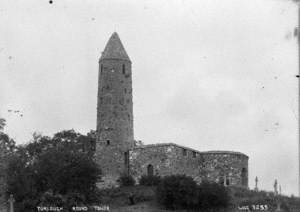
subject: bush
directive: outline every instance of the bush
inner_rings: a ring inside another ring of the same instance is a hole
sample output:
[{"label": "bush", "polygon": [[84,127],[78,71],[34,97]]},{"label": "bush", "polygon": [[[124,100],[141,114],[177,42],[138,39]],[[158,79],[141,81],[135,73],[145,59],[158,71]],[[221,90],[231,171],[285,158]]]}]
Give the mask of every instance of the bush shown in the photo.
[{"label": "bush", "polygon": [[230,197],[229,193],[224,186],[216,183],[206,182],[204,182],[199,185],[197,194],[198,198],[198,208],[202,209],[206,209],[209,208],[214,209],[227,208],[229,205],[230,201]]},{"label": "bush", "polygon": [[62,207],[64,204],[64,200],[63,196],[58,194],[54,194],[52,190],[48,190],[50,191],[47,191],[41,195],[40,200],[40,204],[38,205],[43,206],[50,206],[48,207],[53,206]]},{"label": "bush", "polygon": [[121,187],[122,186],[131,186],[135,185],[135,180],[131,175],[123,174],[122,174],[118,180],[118,181]]},{"label": "bush", "polygon": [[168,209],[178,209],[182,208],[189,209],[195,208],[197,203],[197,190],[197,185],[195,181],[190,177],[188,177],[184,175],[173,175],[169,176],[163,177],[157,188],[157,194],[158,202],[165,206]]},{"label": "bush", "polygon": [[194,180],[190,177],[183,175],[171,175],[171,176],[162,177],[161,181],[157,187],[157,194],[158,202],[164,206],[168,209],[200,209],[204,210],[207,209],[211,209],[215,210],[228,208],[230,201],[230,197],[229,193],[224,186],[216,183],[203,182],[199,187]]},{"label": "bush", "polygon": [[151,176],[147,175],[144,175],[140,178],[139,183],[140,185],[151,186],[155,186],[159,184],[161,180],[160,176],[156,175]]}]

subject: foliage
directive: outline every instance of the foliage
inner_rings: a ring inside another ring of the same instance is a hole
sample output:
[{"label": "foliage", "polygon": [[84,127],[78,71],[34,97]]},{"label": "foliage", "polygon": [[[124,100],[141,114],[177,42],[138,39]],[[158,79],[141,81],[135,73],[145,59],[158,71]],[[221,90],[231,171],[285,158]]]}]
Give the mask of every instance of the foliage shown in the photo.
[{"label": "foliage", "polygon": [[168,209],[178,209],[183,208],[188,209],[195,208],[197,203],[197,185],[193,179],[184,175],[170,175],[172,176],[167,176],[163,177],[160,183],[157,188],[157,194],[158,202],[165,206]]},{"label": "foliage", "polygon": [[42,206],[49,206],[47,207],[53,206],[62,207],[64,204],[64,199],[62,195],[58,194],[54,194],[52,190],[50,190],[43,193],[40,198],[40,202],[39,205]]},{"label": "foliage", "polygon": [[205,181],[198,185],[196,183],[192,178],[184,175],[172,175],[170,176],[163,177],[160,183],[157,188],[157,196],[158,202],[164,206],[168,209],[199,209],[204,210],[208,209],[217,210],[224,209],[228,207],[230,202],[230,197],[229,193],[224,186],[216,183],[210,183]]},{"label": "foliage", "polygon": [[134,140],[134,146],[143,146],[145,144],[140,140]]},{"label": "foliage", "polygon": [[0,118],[0,130],[3,130],[6,124],[6,120],[4,118]]},{"label": "foliage", "polygon": [[61,148],[68,149],[69,152],[84,152],[87,156],[92,157],[94,152],[95,142],[95,137],[90,134],[86,135],[82,135],[76,132],[72,129],[73,130],[67,130],[56,133],[52,138],[35,133],[33,135],[33,139],[31,143],[27,144],[26,149],[30,157],[34,158],[43,152],[52,148]]},{"label": "foliage", "polygon": [[139,181],[140,186],[141,185],[150,186],[155,186],[159,184],[161,179],[160,176],[156,175],[142,175]]},{"label": "foliage", "polygon": [[103,189],[98,191],[98,194],[97,194],[99,198],[101,203],[107,205],[112,205],[116,207],[124,206],[128,205],[129,201],[129,195],[133,195],[134,199],[134,202],[137,203],[148,201],[152,201],[156,199],[156,195],[155,191],[156,189],[155,187],[136,185],[134,186],[116,187],[108,189]]},{"label": "foliage", "polygon": [[0,146],[1,156],[5,155],[6,156],[14,152],[16,148],[16,144],[14,140],[10,138],[7,134],[2,131],[6,125],[6,120],[2,118],[0,118]]},{"label": "foliage", "polygon": [[49,189],[53,189],[54,193],[65,194],[69,192],[78,192],[82,194],[87,195],[92,191],[94,184],[97,180],[99,174],[97,166],[93,160],[82,153],[78,153],[67,151],[63,148],[55,148],[48,151],[40,155],[38,159],[33,166],[36,174],[35,179],[39,190],[45,191]]},{"label": "foliage", "polygon": [[248,190],[244,188],[231,186],[230,188],[230,192],[234,201],[233,204],[238,206],[242,206],[261,205],[267,205],[270,210],[275,210],[277,207],[277,203],[280,202],[281,206],[282,209],[289,210],[294,207],[299,208],[300,208],[300,199],[298,198],[279,195],[275,196],[273,192]]},{"label": "foliage", "polygon": [[71,192],[64,195],[58,194],[53,193],[52,189],[42,194],[40,199],[39,206],[44,207],[46,206],[51,207],[51,206],[62,207],[64,208],[64,211],[73,211],[72,208],[74,206],[81,206],[85,205],[85,198],[82,194],[75,192]]},{"label": "foliage", "polygon": [[118,181],[121,187],[122,186],[131,186],[135,185],[135,179],[130,175],[123,173],[125,174],[123,174],[119,177]]},{"label": "foliage", "polygon": [[0,132],[0,146],[1,156],[5,155],[7,156],[11,154],[16,151],[16,144],[14,140],[12,139],[6,134],[2,132]]},{"label": "foliage", "polygon": [[210,208],[217,209],[222,208],[226,208],[228,207],[230,202],[230,198],[229,193],[224,186],[219,184],[205,181],[198,186],[198,208],[203,209]]},{"label": "foliage", "polygon": [[14,194],[16,201],[17,211],[25,211],[35,210],[37,205],[41,203],[47,202],[51,203],[51,201],[56,203],[68,205],[77,201],[82,202],[87,202],[91,201],[92,195],[96,187],[96,181],[101,172],[92,157],[93,149],[91,148],[94,138],[87,136],[81,135],[73,130],[58,132],[52,138],[34,134],[33,139],[30,143],[22,146],[18,146],[16,150],[9,160],[7,170],[7,186],[8,194]]}]

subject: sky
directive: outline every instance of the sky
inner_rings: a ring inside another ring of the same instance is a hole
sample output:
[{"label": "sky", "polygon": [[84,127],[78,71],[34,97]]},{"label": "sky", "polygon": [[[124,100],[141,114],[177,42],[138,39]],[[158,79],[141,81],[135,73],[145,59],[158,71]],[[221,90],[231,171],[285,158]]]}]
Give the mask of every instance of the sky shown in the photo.
[{"label": "sky", "polygon": [[30,142],[33,132],[50,135],[61,130],[74,129],[84,134],[96,127],[96,112],[98,60],[111,34],[117,31],[132,62],[134,117],[134,132],[136,140],[141,140],[146,144],[172,142],[202,151],[213,150],[229,150],[243,152],[249,156],[249,186],[253,189],[255,176],[259,179],[258,185],[259,189],[272,191],[275,178],[281,186],[283,194],[298,195],[298,133],[297,129],[298,111],[297,75],[298,71],[297,42],[293,35],[294,29],[297,25],[297,7],[292,1],[276,0],[200,0],[134,0],[130,1],[112,0],[53,0],[52,5],[46,0],[0,0],[0,117],[6,118],[7,124],[5,131],[19,144]]}]

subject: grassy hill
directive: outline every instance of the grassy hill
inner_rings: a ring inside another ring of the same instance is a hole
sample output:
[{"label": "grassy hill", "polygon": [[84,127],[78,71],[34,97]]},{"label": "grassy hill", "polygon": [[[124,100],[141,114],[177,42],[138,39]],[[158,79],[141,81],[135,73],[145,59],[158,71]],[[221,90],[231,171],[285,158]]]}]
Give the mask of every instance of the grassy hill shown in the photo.
[{"label": "grassy hill", "polygon": [[[126,187],[122,187],[110,189],[103,190],[99,191],[99,198],[102,204],[110,206],[110,211],[115,212],[164,212],[162,211],[168,212],[164,208],[157,203],[156,194],[156,187],[144,186],[130,186]],[[296,211],[300,211],[300,199],[295,197],[281,196],[276,196],[271,192],[262,191],[258,191],[258,192],[237,187],[228,187],[228,191],[231,197],[231,208],[226,211],[240,211],[236,209],[239,207],[246,206],[252,207],[250,206],[255,205],[268,205],[268,211],[275,211],[279,202],[281,206],[282,211],[288,211],[292,212]],[[134,201],[134,205],[130,205],[129,196],[133,196]],[[186,210],[178,210],[175,212],[182,212]]]}]

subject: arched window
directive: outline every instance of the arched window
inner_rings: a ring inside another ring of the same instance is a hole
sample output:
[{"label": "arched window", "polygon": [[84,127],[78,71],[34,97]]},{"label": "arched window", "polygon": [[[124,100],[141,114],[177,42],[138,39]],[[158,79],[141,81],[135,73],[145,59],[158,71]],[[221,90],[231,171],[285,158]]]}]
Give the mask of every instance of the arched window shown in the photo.
[{"label": "arched window", "polygon": [[147,167],[147,175],[149,176],[153,176],[153,167],[150,163]]},{"label": "arched window", "polygon": [[122,73],[125,74],[126,72],[125,68],[125,64],[123,64],[122,67]]},{"label": "arched window", "polygon": [[230,184],[230,180],[227,176],[226,178],[226,185],[229,186]]},{"label": "arched window", "polygon": [[241,174],[241,178],[242,184],[243,186],[247,186],[248,184],[247,173],[247,169],[246,168],[242,168]]}]

